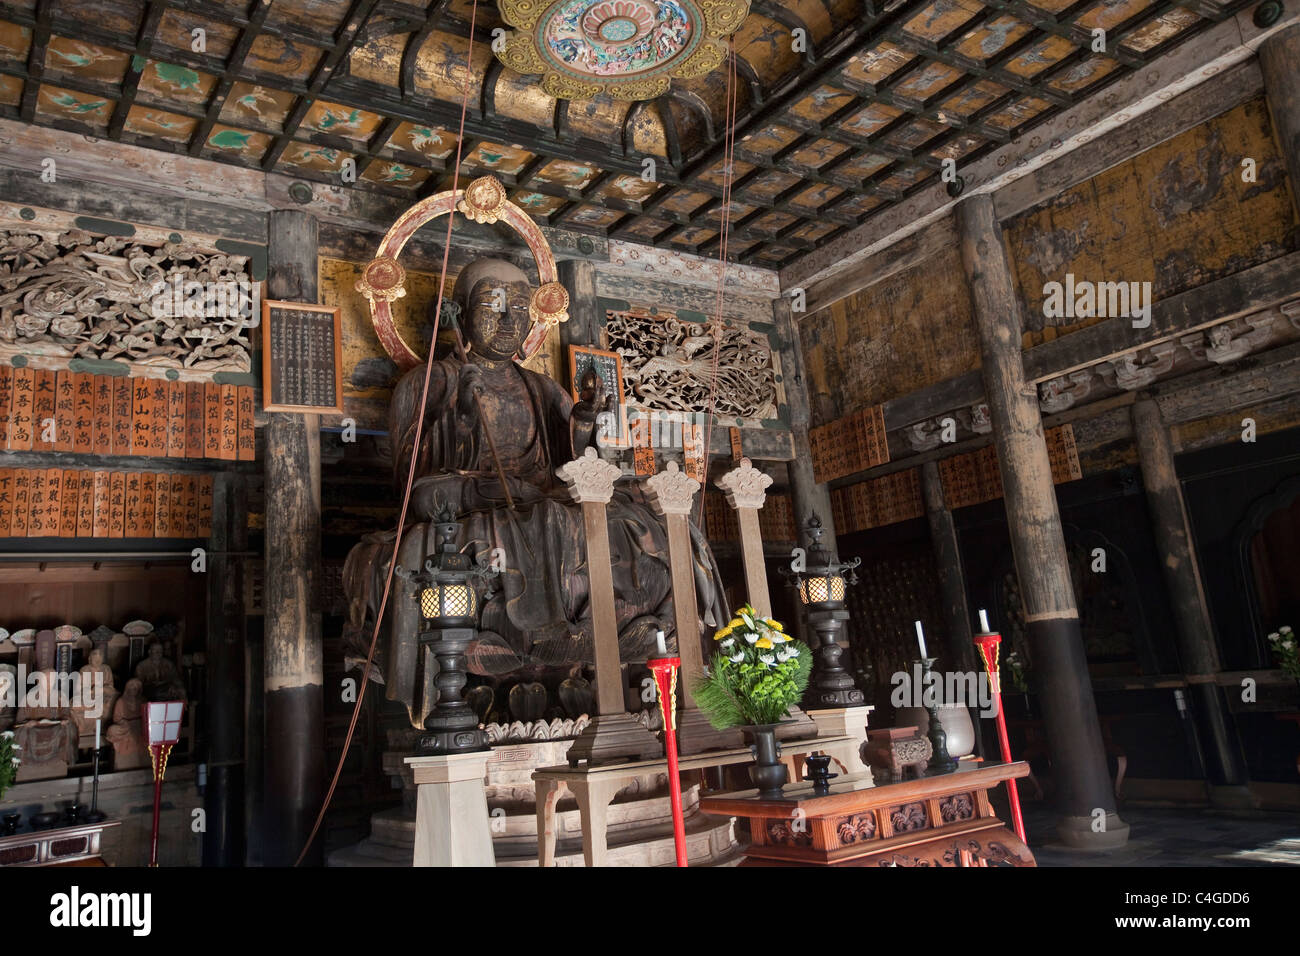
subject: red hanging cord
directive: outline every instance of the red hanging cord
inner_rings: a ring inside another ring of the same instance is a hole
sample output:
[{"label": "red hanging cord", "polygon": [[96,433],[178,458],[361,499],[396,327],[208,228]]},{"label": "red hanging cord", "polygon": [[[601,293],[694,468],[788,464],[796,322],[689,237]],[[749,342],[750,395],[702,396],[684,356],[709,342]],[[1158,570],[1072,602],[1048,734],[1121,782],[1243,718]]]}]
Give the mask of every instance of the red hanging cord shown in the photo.
[{"label": "red hanging cord", "polygon": [[[448,269],[452,230],[455,212],[448,213],[438,296],[436,302],[433,332],[430,342],[430,353],[426,368],[413,442],[413,448],[397,528],[397,533],[362,677],[361,685],[338,764],[310,835],[294,865],[301,865],[317,835],[335,791],[352,741],[369,682],[369,675],[396,567],[418,460],[433,360],[433,350],[436,346]],[[452,186],[453,193],[457,192],[470,85],[473,74],[474,31],[478,0],[473,0],[472,4],[462,101]]]},{"label": "red hanging cord", "polygon": [[[703,484],[707,485],[713,426],[715,417],[720,356],[724,335],[722,310],[724,298],[731,208],[731,190],[734,174],[735,130],[738,100],[736,54],[733,37],[728,39],[729,48],[725,113],[723,183],[722,207],[720,217],[719,264],[718,286],[713,324],[716,332],[711,373],[710,408],[704,443],[704,479]],[[703,528],[707,512],[707,490],[700,496],[700,508],[697,526]]]}]

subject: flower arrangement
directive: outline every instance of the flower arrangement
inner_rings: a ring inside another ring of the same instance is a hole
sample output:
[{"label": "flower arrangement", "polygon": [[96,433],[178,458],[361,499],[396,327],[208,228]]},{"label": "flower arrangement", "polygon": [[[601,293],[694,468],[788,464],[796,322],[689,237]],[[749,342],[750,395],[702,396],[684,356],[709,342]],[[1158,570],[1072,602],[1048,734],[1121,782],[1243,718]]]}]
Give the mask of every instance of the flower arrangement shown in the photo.
[{"label": "flower arrangement", "polygon": [[13,785],[17,774],[17,768],[22,763],[16,753],[22,749],[13,742],[15,734],[11,731],[0,732],[0,800],[2,800],[6,791]]},{"label": "flower arrangement", "polygon": [[696,702],[716,729],[777,723],[787,716],[789,707],[799,701],[808,683],[812,663],[810,650],[801,642],[785,634],[783,625],[772,619],[759,617],[752,606],[744,605],[729,623],[714,633],[717,651],[704,676],[692,689]]},{"label": "flower arrangement", "polygon": [[1003,662],[1015,689],[1021,693],[1028,693],[1027,668],[1018,651],[1013,651],[1005,657]]},{"label": "flower arrangement", "polygon": [[1282,626],[1277,632],[1269,633],[1268,638],[1272,651],[1281,669],[1294,680],[1300,681],[1300,651],[1294,634],[1290,626]]}]

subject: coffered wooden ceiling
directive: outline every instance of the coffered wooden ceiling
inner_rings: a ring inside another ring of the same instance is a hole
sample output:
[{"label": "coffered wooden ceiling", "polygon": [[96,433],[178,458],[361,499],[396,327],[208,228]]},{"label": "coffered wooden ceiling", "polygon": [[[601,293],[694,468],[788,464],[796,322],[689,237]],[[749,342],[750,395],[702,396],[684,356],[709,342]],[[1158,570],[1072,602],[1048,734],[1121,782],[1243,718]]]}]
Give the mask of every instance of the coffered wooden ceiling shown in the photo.
[{"label": "coffered wooden ceiling", "polygon": [[[993,149],[1246,5],[1232,0],[756,0],[735,39],[740,83],[729,253],[745,263],[780,268],[933,180],[947,157],[962,163]],[[449,186],[470,31],[471,0],[0,0],[0,116],[338,185],[352,168],[356,187],[416,198]],[[461,176],[493,172],[510,188],[511,198],[543,224],[716,256],[724,182],[725,72],[675,84],[668,96],[642,103],[555,100],[534,82],[503,68],[490,51],[493,30],[503,25],[492,0],[482,0],[477,12]],[[1094,28],[1106,30],[1106,52],[1092,52]],[[646,156],[656,159],[656,182],[642,179]],[[807,42],[796,52],[798,30]]]}]

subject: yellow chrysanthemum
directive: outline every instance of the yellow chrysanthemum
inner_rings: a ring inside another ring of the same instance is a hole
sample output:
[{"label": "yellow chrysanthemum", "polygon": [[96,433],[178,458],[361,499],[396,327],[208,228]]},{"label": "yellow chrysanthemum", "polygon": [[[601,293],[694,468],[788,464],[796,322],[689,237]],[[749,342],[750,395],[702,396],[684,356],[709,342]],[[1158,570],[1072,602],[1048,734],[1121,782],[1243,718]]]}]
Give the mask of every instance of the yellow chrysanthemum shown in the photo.
[{"label": "yellow chrysanthemum", "polygon": [[738,617],[733,619],[728,623],[727,627],[733,629],[739,627],[744,626],[744,622]]},{"label": "yellow chrysanthemum", "polygon": [[769,649],[774,646],[772,641],[767,637],[762,637],[755,643],[756,648]]},{"label": "yellow chrysanthemum", "polygon": [[731,625],[718,629],[715,633],[714,640],[721,640],[730,635],[733,629]]},{"label": "yellow chrysanthemum", "polygon": [[764,622],[770,627],[779,632],[784,632],[783,625],[777,621],[769,618]]}]

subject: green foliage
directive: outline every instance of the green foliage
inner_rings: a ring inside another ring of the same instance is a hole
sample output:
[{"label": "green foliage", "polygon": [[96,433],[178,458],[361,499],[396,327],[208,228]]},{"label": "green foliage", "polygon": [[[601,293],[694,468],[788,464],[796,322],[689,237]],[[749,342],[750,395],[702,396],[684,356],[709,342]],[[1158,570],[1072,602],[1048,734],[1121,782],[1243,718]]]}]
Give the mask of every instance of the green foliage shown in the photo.
[{"label": "green foliage", "polygon": [[15,752],[20,749],[13,743],[14,734],[10,731],[0,732],[0,800],[2,800],[6,791],[13,785],[17,772],[17,767],[21,762]]},{"label": "green foliage", "polygon": [[714,634],[719,648],[705,674],[691,689],[697,704],[717,730],[746,725],[776,723],[788,716],[789,707],[799,701],[808,683],[812,663],[810,650],[806,645],[786,635],[778,622],[758,617],[752,607],[746,604],[729,624]]},{"label": "green foliage", "polygon": [[1285,625],[1277,632],[1269,633],[1268,638],[1272,651],[1281,669],[1293,679],[1300,680],[1300,646],[1291,627]]}]

